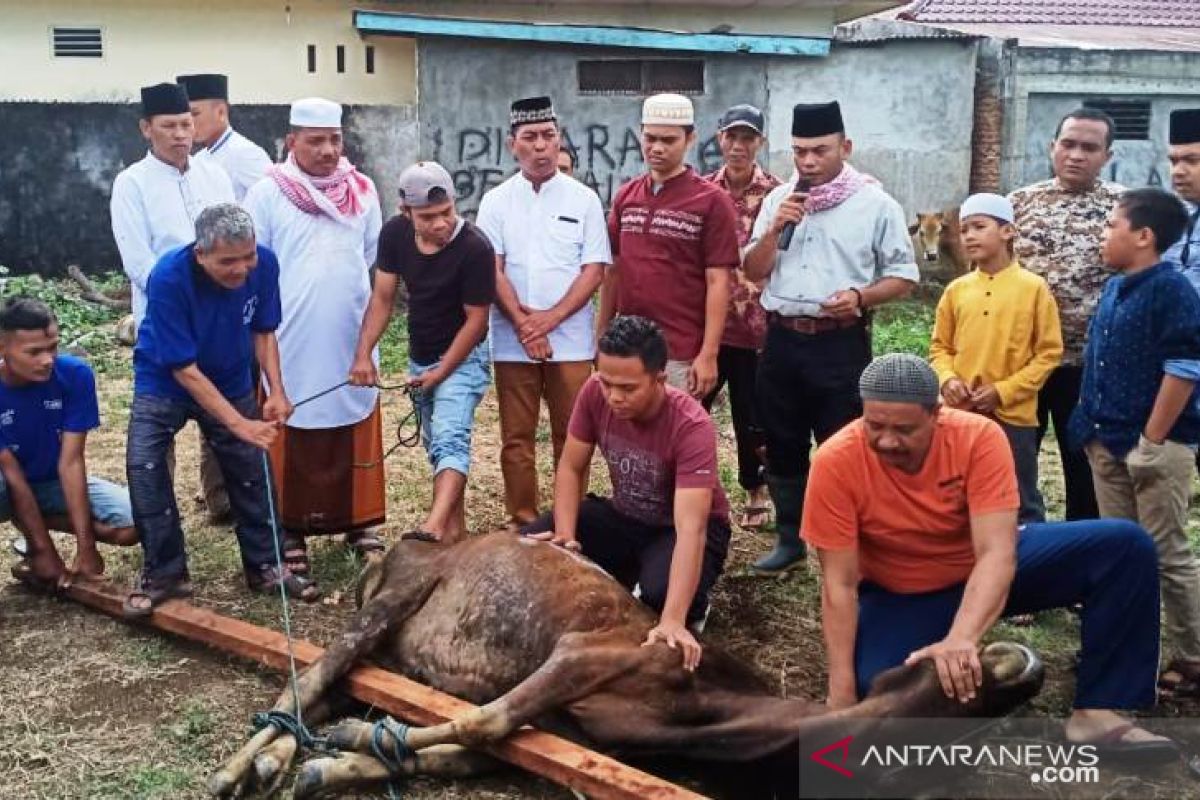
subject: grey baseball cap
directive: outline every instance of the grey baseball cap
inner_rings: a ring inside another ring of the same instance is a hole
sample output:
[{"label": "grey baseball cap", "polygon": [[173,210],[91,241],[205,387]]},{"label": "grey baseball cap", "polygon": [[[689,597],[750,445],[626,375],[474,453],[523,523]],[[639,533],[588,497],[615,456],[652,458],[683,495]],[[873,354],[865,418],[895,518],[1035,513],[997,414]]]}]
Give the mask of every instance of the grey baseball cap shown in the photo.
[{"label": "grey baseball cap", "polygon": [[731,107],[725,111],[718,123],[718,130],[722,132],[737,127],[747,127],[762,135],[765,127],[763,112],[755,106],[747,104],[740,104]]},{"label": "grey baseball cap", "polygon": [[455,198],[454,180],[445,168],[433,161],[419,161],[405,169],[401,174],[398,181],[400,198],[404,205],[418,208],[441,203]]}]

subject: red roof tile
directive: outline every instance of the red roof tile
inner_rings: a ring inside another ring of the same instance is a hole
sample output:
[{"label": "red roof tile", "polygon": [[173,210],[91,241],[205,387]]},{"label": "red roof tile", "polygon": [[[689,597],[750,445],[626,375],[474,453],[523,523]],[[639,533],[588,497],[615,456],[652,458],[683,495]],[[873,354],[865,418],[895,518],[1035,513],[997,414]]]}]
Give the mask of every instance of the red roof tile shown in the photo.
[{"label": "red roof tile", "polygon": [[1200,0],[917,0],[901,12],[900,17],[924,23],[977,23],[1074,25],[1165,26],[1180,28],[1200,27]]}]

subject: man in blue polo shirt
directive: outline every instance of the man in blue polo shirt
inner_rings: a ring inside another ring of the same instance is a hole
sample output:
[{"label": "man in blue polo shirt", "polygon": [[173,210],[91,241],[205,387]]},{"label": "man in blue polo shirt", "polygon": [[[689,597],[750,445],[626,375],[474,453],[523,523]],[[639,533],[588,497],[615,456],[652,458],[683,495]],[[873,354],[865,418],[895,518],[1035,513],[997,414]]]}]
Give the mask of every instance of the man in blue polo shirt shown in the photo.
[{"label": "man in blue polo shirt", "polygon": [[[66,584],[71,574],[96,576],[105,568],[95,542],[121,545],[136,544],[129,495],[123,487],[87,475],[84,454],[87,433],[100,425],[94,378],[90,366],[76,357],[58,354],[59,335],[57,322],[48,307],[36,300],[20,297],[9,300],[0,311],[0,521],[12,521],[25,537],[13,546],[25,559],[13,568],[14,577],[47,590]],[[54,529],[75,534],[77,542],[76,557],[69,573],[47,531]]]},{"label": "man in blue polo shirt", "polygon": [[[225,203],[206,208],[196,220],[196,242],[167,253],[154,267],[148,283],[148,306],[134,353],[135,383],[126,454],[135,523],[144,551],[144,567],[123,608],[127,616],[146,616],[162,601],[191,594],[182,529],[166,452],[175,435],[189,419],[195,419],[215,452],[229,494],[246,579],[252,592],[277,591],[281,583],[291,595],[310,602],[319,596],[315,584],[276,566],[270,518],[266,461],[261,451],[269,447],[293,409],[283,389],[275,331],[281,316],[278,261],[270,250],[256,245],[252,217],[237,204]],[[260,420],[251,377],[251,358],[256,358],[269,392]]]}]

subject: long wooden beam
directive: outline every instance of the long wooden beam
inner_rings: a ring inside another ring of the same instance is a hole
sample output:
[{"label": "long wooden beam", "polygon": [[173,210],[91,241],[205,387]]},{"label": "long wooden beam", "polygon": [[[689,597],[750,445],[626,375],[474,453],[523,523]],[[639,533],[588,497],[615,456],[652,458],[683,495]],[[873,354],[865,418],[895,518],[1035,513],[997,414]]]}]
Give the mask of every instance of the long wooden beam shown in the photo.
[{"label": "long wooden beam", "polygon": [[[705,800],[703,796],[553,735],[526,728],[487,748],[493,755],[540,776],[583,793],[596,800]],[[153,627],[280,670],[288,669],[287,638],[279,632],[237,620],[182,601],[171,601],[159,606],[147,621]],[[445,722],[475,708],[472,704],[377,667],[358,666],[340,683],[352,696],[413,724],[427,726]],[[122,592],[106,581],[78,581],[64,593],[77,602],[121,619]],[[308,666],[322,656],[323,649],[306,641],[294,640],[293,649],[298,666]]]}]

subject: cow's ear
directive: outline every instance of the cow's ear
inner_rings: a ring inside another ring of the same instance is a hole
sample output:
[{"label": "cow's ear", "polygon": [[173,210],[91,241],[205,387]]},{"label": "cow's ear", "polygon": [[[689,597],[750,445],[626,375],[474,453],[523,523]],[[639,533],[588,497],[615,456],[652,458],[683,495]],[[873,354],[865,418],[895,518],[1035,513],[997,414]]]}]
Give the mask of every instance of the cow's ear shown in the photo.
[{"label": "cow's ear", "polygon": [[908,226],[908,231],[910,235],[915,235],[919,227],[919,221],[916,223],[914,223]]}]

